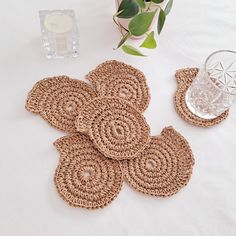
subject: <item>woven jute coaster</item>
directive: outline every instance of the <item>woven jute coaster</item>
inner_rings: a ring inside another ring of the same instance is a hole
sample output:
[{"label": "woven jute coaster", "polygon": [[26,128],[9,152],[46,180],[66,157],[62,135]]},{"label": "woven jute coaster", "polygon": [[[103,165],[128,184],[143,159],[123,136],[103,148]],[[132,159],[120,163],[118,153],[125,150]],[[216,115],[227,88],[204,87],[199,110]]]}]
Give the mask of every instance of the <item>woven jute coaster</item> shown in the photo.
[{"label": "woven jute coaster", "polygon": [[149,103],[150,99],[150,94],[149,89],[147,85],[145,76],[141,71],[131,66],[119,61],[111,60],[112,61],[107,61],[99,65],[86,76],[87,79],[92,82],[100,96],[109,96],[120,97],[127,100],[132,103],[135,107],[141,111],[144,111],[147,107]]},{"label": "woven jute coaster", "polygon": [[174,97],[174,102],[175,108],[178,114],[186,121],[191,124],[202,127],[210,127],[220,123],[221,122],[227,118],[229,112],[227,111],[226,111],[219,116],[213,119],[207,119],[201,118],[194,114],[190,111],[186,104],[185,97],[187,90],[193,81],[197,74],[199,70],[198,68],[187,68],[185,69],[181,69],[176,72],[175,76],[178,86],[177,90]]},{"label": "woven jute coaster", "polygon": [[154,136],[152,137],[149,145],[135,159],[129,160],[125,160],[121,162],[123,167],[125,178],[130,185],[135,189],[143,193],[151,195],[164,197],[172,195],[176,193],[189,182],[194,164],[194,160],[192,152],[186,139],[171,127],[168,127],[163,129],[160,136]]},{"label": "woven jute coaster", "polygon": [[145,147],[150,142],[150,129],[143,115],[130,103],[123,99],[116,97],[98,97],[88,102],[81,108],[76,121],[77,131],[86,133],[93,142],[96,148],[107,157],[110,158],[119,160],[135,158]]},{"label": "woven jute coaster", "polygon": [[96,97],[96,92],[91,86],[86,83],[82,81],[70,78],[66,76],[59,76],[57,77],[52,77],[44,79],[36,83],[28,95],[26,103],[26,109],[31,112],[36,113],[40,115],[53,126],[63,131],[70,132],[76,132],[75,119],[80,108],[84,103],[93,98]]},{"label": "woven jute coaster", "polygon": [[118,161],[106,158],[95,148],[90,140],[87,136],[80,134],[76,134],[59,138],[61,139],[56,140],[54,144],[60,153],[60,161],[55,174],[55,184],[60,195],[63,199],[71,205],[77,207],[81,207],[91,209],[101,208],[107,205],[115,198],[116,198],[121,189],[123,182],[123,177],[120,163]]}]

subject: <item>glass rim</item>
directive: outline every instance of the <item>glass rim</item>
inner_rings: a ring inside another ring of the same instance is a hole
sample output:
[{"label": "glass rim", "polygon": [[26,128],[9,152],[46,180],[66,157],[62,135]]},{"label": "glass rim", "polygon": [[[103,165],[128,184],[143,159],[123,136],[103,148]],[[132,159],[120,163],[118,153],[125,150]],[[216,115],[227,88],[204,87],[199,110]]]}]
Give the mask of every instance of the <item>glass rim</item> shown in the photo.
[{"label": "glass rim", "polygon": [[[204,63],[204,71],[207,72],[206,65],[207,67],[207,62],[209,61],[211,57],[218,53],[225,52],[231,53],[236,55],[236,51],[230,50],[219,50],[215,51],[209,55],[206,59]],[[229,93],[231,92],[224,91],[218,86],[210,79],[208,78],[211,83],[219,90],[224,93],[227,94],[231,95],[236,96],[236,90],[235,93]]]}]

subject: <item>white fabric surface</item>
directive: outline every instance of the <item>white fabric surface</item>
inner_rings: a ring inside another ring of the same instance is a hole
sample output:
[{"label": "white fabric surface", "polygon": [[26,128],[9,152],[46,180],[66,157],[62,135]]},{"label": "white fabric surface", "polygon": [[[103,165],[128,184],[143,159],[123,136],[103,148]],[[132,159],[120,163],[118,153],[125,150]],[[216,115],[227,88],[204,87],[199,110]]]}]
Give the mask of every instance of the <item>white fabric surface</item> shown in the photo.
[{"label": "white fabric surface", "polygon": [[[163,236],[175,235],[190,236],[236,236],[236,156],[235,152],[236,122],[236,104],[231,110],[230,115],[226,121],[215,127],[207,129],[199,128],[186,124],[175,112],[172,99],[176,86],[173,76],[177,68],[201,65],[206,57],[216,49],[236,49],[236,0],[197,0],[175,0],[173,9],[167,20],[164,30],[158,40],[158,49],[150,52],[150,56],[146,58],[131,57],[113,49],[119,40],[119,32],[111,21],[115,6],[113,0],[94,1],[72,0],[33,0],[0,0],[0,17],[1,34],[0,53],[0,102],[1,106],[0,127],[1,134],[0,179],[0,236],[46,236],[50,235],[65,236],[99,235],[104,236],[158,235]],[[121,60],[141,69],[147,77],[151,92],[151,103],[145,115],[151,127],[151,134],[158,135],[165,126],[172,125],[188,139],[193,150],[196,162],[190,183],[176,195],[165,199],[146,196],[133,191],[126,183],[117,199],[110,205],[104,209],[92,211],[69,207],[57,194],[53,181],[54,171],[58,163],[59,154],[51,143],[65,134],[52,128],[39,117],[27,112],[24,108],[26,95],[35,82],[47,76],[66,74],[76,78],[84,79],[84,75],[98,64],[108,59]],[[78,59],[55,60],[46,60],[41,47],[38,10],[47,9],[61,9],[71,8],[76,10],[80,33],[80,55]]]}]

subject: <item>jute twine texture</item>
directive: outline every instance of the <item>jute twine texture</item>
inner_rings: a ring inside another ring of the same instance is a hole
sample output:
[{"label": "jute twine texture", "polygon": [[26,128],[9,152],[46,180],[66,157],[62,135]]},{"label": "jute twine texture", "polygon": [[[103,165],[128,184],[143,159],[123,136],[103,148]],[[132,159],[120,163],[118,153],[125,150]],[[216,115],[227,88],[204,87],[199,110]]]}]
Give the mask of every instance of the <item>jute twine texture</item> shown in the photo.
[{"label": "jute twine texture", "polygon": [[92,82],[96,90],[100,96],[108,96],[119,97],[124,99],[130,102],[139,110],[143,112],[148,107],[150,99],[150,93],[148,85],[147,86],[145,75],[139,70],[133,67],[122,62],[112,60],[103,63],[99,65],[86,76],[87,79]]},{"label": "jute twine texture", "polygon": [[[125,179],[134,189],[145,194],[164,197],[173,195],[188,183],[191,176],[194,163],[193,154],[187,140],[172,127],[165,127],[159,136],[150,136],[150,128],[142,113],[147,109],[150,99],[150,94],[144,74],[137,69],[122,62],[112,60],[100,64],[85,77],[92,83],[90,84],[64,76],[50,77],[37,82],[28,95],[26,103],[26,110],[38,114],[50,124],[58,129],[66,132],[74,133],[56,140],[54,144],[60,154],[59,163],[55,173],[54,181],[59,194],[70,206],[92,209],[102,208],[112,202],[118,195]],[[175,95],[175,104],[177,112],[190,123],[207,127],[213,124],[197,117],[187,109],[184,98],[187,89],[198,72],[197,67],[176,71],[176,78],[178,85],[178,89]],[[228,113],[215,119],[215,124],[226,118]]]},{"label": "jute twine texture", "polygon": [[80,80],[72,79],[67,76],[58,76],[54,77],[46,78],[36,83],[28,95],[26,103],[26,109],[31,112],[39,114],[44,119],[50,124],[60,130],[67,132],[76,132],[75,119],[81,106],[88,101],[97,96],[96,92],[94,90],[91,86]]},{"label": "jute twine texture", "polygon": [[118,97],[98,97],[85,104],[81,109],[76,120],[77,131],[85,133],[89,136],[96,148],[107,157],[110,158],[119,160],[135,158],[145,147],[150,142],[150,129],[143,115],[130,103]]},{"label": "jute twine texture", "polygon": [[54,144],[60,153],[60,159],[58,167],[57,167],[54,179],[59,195],[67,202],[71,205],[77,207],[81,207],[91,209],[101,208],[105,206],[115,199],[120,191],[123,183],[123,177],[121,167],[119,162],[105,157],[96,149],[90,139],[86,136],[82,134],[73,134],[75,135],[66,136],[56,140]]},{"label": "jute twine texture", "polygon": [[176,193],[189,182],[192,172],[194,161],[192,151],[186,139],[173,128],[171,127],[165,127],[159,136],[153,136],[148,146],[135,159],[122,161],[122,165],[126,181],[135,189],[145,194],[164,197],[172,195]]}]

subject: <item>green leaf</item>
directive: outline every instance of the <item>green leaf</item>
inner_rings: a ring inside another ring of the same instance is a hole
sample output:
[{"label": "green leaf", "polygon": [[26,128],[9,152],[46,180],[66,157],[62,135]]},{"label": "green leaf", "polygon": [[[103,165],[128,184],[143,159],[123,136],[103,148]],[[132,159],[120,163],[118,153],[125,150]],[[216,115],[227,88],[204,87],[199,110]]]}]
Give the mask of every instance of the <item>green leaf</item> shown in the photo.
[{"label": "green leaf", "polygon": [[128,31],[122,38],[119,43],[117,47],[118,48],[123,45],[128,38],[129,38],[130,34]]},{"label": "green leaf", "polygon": [[122,49],[125,53],[136,56],[146,56],[144,55],[138,50],[134,47],[130,45],[124,44],[122,47]]},{"label": "green leaf", "polygon": [[120,18],[131,18],[136,15],[139,11],[139,8],[135,0],[122,0],[122,1],[119,6],[118,11],[117,17]]},{"label": "green leaf", "polygon": [[165,0],[150,0],[153,2],[157,4],[159,4],[163,2]]},{"label": "green leaf", "polygon": [[160,34],[163,28],[165,22],[166,16],[165,12],[161,9],[160,10],[158,21],[158,34]]},{"label": "green leaf", "polygon": [[169,1],[166,6],[164,10],[164,11],[166,15],[167,16],[171,10],[173,4],[173,0],[169,0]]},{"label": "green leaf", "polygon": [[147,49],[152,49],[156,48],[157,44],[156,45],[156,41],[154,37],[154,31],[152,31],[145,39],[141,45],[140,46],[140,47],[149,48]]},{"label": "green leaf", "polygon": [[145,8],[146,5],[145,4],[144,0],[136,0],[136,1],[140,8]]},{"label": "green leaf", "polygon": [[154,16],[156,12],[156,11],[154,12],[147,12],[141,13],[135,16],[130,22],[128,26],[130,33],[135,36],[140,36],[147,32],[153,20]]}]

